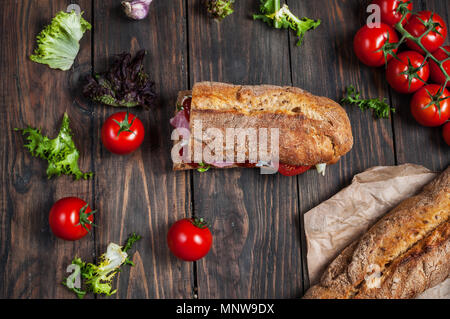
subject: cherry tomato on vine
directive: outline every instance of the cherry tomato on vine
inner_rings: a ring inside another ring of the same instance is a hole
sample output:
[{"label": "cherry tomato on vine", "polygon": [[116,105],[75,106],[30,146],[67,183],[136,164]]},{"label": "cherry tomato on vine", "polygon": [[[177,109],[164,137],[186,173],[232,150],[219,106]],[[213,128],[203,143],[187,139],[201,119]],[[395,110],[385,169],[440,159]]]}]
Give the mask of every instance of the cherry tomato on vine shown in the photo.
[{"label": "cherry tomato on vine", "polygon": [[305,172],[311,168],[311,166],[297,166],[279,163],[279,165],[278,172],[283,175],[286,176],[293,176],[301,174]]},{"label": "cherry tomato on vine", "polygon": [[445,123],[450,118],[450,102],[449,98],[450,95],[447,89],[435,84],[429,84],[420,89],[413,95],[410,106],[413,117],[415,118],[417,122],[424,126],[439,126]]},{"label": "cherry tomato on vine", "polygon": [[[403,15],[397,11],[400,4],[404,3],[403,6],[406,6],[411,12],[413,5],[412,7],[412,2],[408,3],[407,4],[408,0],[375,0],[371,3],[378,5],[380,8],[381,21],[386,24],[393,27],[400,21]],[[407,21],[411,15],[410,12],[404,20],[402,24],[404,25]]]},{"label": "cherry tomato on vine", "polygon": [[[386,43],[398,43],[398,37],[395,30],[387,24],[381,23],[379,28],[370,28],[366,25],[359,29],[354,38],[353,45],[354,51],[359,60],[363,63],[369,66],[376,67],[381,66],[385,64],[385,55],[382,49]],[[389,61],[393,56],[387,52],[386,55],[386,60]],[[394,54],[397,50],[393,50]]]},{"label": "cherry tomato on vine", "polygon": [[87,235],[91,228],[91,226],[94,226],[93,221],[93,214],[95,213],[84,200],[76,197],[66,197],[55,202],[50,211],[49,220],[50,227],[55,236],[65,240],[74,241],[82,238]]},{"label": "cherry tomato on vine", "polygon": [[101,134],[102,141],[106,149],[113,153],[122,155],[124,154],[128,154],[136,150],[143,142],[145,131],[142,122],[133,114],[125,112],[118,112],[111,115],[103,124]]},{"label": "cherry tomato on vine", "polygon": [[395,91],[402,93],[411,93],[416,91],[424,85],[428,79],[430,73],[429,66],[424,57],[415,51],[406,51],[398,54],[397,57],[389,61],[386,71],[386,77],[387,81]]},{"label": "cherry tomato on vine", "polygon": [[446,143],[450,146],[450,122],[446,123],[443,127],[443,137]]},{"label": "cherry tomato on vine", "polygon": [[[439,84],[443,85],[446,81],[446,78],[444,74],[441,70],[436,62],[431,59],[429,59],[430,71],[430,77],[433,82]],[[443,67],[447,74],[450,75],[450,51],[450,46],[445,46],[441,48],[440,48],[436,51],[432,53],[434,57],[440,61],[442,61],[446,59],[449,59],[449,60],[443,63]],[[449,81],[446,86],[450,88],[450,81]]]},{"label": "cherry tomato on vine", "polygon": [[[405,27],[406,31],[407,31],[413,36],[417,38],[424,34],[427,29],[433,25],[431,24],[437,23],[430,32],[423,37],[420,43],[430,52],[436,51],[444,42],[447,36],[447,27],[443,19],[437,14],[433,12],[429,11],[421,11],[411,17]],[[418,45],[409,39],[407,39],[406,43],[409,48],[422,54],[426,54]]]},{"label": "cherry tomato on vine", "polygon": [[205,221],[201,218],[185,218],[174,223],[170,228],[167,236],[167,240],[169,248],[176,257],[186,261],[196,261],[206,256],[210,249],[212,244],[212,235]]}]

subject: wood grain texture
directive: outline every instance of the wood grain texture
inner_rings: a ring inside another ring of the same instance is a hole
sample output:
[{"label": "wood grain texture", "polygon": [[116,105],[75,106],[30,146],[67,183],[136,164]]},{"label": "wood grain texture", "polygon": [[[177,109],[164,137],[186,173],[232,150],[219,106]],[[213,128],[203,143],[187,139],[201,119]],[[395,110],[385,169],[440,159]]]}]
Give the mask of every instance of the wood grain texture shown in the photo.
[{"label": "wood grain texture", "polygon": [[[118,0],[78,0],[86,19],[92,23],[94,29],[85,33],[74,67],[65,73],[28,60],[36,45],[36,36],[58,11],[66,9],[68,3],[61,0],[3,1],[0,22],[2,33],[0,45],[0,114],[3,120],[0,125],[0,179],[0,298],[76,298],[59,283],[66,276],[65,269],[73,257],[78,256],[92,262],[104,252],[109,241],[123,244],[130,232],[137,232],[143,236],[133,257],[136,267],[125,267],[118,277],[116,298],[235,298],[299,298],[308,287],[306,252],[302,215],[350,183],[353,175],[373,166],[415,162],[434,170],[441,170],[450,164],[450,149],[443,141],[440,128],[425,128],[416,124],[409,111],[410,96],[397,94],[388,88],[383,68],[374,69],[361,64],[353,53],[352,42],[355,33],[365,22],[365,7],[370,1],[347,0],[285,1],[296,15],[322,19],[322,23],[316,30],[306,33],[302,47],[295,47],[296,39],[291,31],[274,29],[251,18],[258,10],[258,0],[236,0],[235,13],[218,24],[208,17],[200,0],[152,1],[149,17],[141,21],[129,21],[123,14]],[[390,120],[375,120],[370,111],[362,112],[355,106],[345,106],[353,126],[354,147],[339,163],[328,168],[324,178],[312,170],[297,177],[260,175],[257,169],[211,170],[207,172],[172,172],[169,119],[172,115],[178,90],[191,89],[192,83],[204,80],[222,81],[238,84],[260,84],[293,85],[338,101],[342,98],[346,86],[352,84],[366,97],[386,97],[398,111]],[[154,80],[159,99],[156,107],[149,111],[131,110],[143,120],[146,131],[145,141],[138,151],[128,156],[111,155],[101,144],[100,131],[104,120],[118,109],[89,102],[80,94],[84,76],[91,71],[105,71],[113,55],[127,50],[133,53],[142,48],[146,49],[145,68]],[[81,152],[81,170],[96,172],[92,180],[75,182],[64,176],[47,181],[45,161],[32,157],[23,147],[23,138],[12,128],[30,125],[42,128],[44,134],[56,136],[65,110],[69,114],[76,144]],[[174,221],[193,215],[206,217],[211,222],[214,239],[212,252],[198,263],[181,262],[169,253],[166,242],[167,230]],[[67,242],[54,238],[48,226],[48,212],[55,201],[66,196],[78,196],[89,202],[98,212],[94,222],[100,226],[79,242]],[[441,0],[414,0],[415,10],[434,9],[448,23],[450,16],[450,4]]]},{"label": "wood grain texture", "polygon": [[[92,259],[94,252],[93,233],[79,242],[70,242],[61,240],[52,235],[48,225],[48,213],[55,200],[68,196],[79,196],[95,206],[92,196],[93,180],[73,181],[71,177],[65,176],[48,180],[45,173],[47,165],[46,161],[32,157],[23,147],[24,140],[19,132],[12,131],[16,127],[25,127],[29,125],[42,128],[43,133],[53,138],[58,133],[65,110],[70,117],[75,143],[80,151],[80,166],[83,171],[92,170],[90,132],[92,128],[92,115],[88,104],[81,102],[76,85],[78,76],[90,69],[91,41],[91,33],[87,31],[81,42],[81,48],[74,65],[72,69],[66,72],[51,69],[44,65],[31,62],[29,58],[36,46],[36,36],[60,10],[66,10],[67,6],[66,1],[36,1],[10,1],[2,3],[1,22],[2,34],[0,68],[2,72],[0,109],[2,120],[0,139],[2,147],[1,158],[1,206],[0,221],[1,225],[0,238],[0,298],[53,298],[72,297],[71,293],[60,284],[67,275],[65,271],[67,266],[76,255]],[[85,18],[91,22],[91,2],[86,0],[76,1],[83,9]]]},{"label": "wood grain texture", "polygon": [[[389,97],[383,69],[370,69],[358,61],[353,51],[353,38],[358,29],[365,23],[365,4],[357,1],[333,1],[320,0],[316,1],[288,1],[289,5],[292,11],[301,16],[306,16],[313,19],[321,19],[321,24],[316,30],[306,33],[302,47],[294,47],[295,41],[291,39],[292,70],[294,85],[310,91],[314,94],[326,96],[338,102],[341,100],[348,85],[354,85],[363,97]],[[356,106],[343,105],[346,110],[351,122],[354,141],[353,149],[340,160],[337,164],[329,166],[324,177],[313,174],[306,174],[298,177],[300,211],[302,215],[312,208],[333,195],[350,183],[353,176],[373,166],[395,164],[392,124],[390,119],[374,119],[370,111],[363,112]],[[304,268],[305,286],[309,285],[307,274],[307,265],[305,257],[303,264]],[[300,221],[303,230],[303,217]],[[304,250],[306,255],[306,244]]]},{"label": "wood grain texture", "polygon": [[94,1],[94,67],[96,72],[104,71],[115,55],[125,51],[134,54],[140,49],[146,49],[145,68],[155,82],[155,89],[160,98],[156,107],[148,111],[137,109],[130,110],[141,119],[146,129],[146,136],[142,145],[136,152],[127,156],[119,156],[109,153],[103,146],[100,140],[100,131],[105,118],[119,110],[112,107],[99,105],[94,105],[95,121],[95,129],[93,135],[96,173],[95,180],[95,191],[99,212],[97,221],[100,226],[96,231],[97,244],[96,248],[98,253],[103,253],[109,241],[123,244],[130,232],[136,232],[142,235],[142,240],[137,245],[138,252],[133,259],[136,264],[134,268],[127,267],[119,274],[117,298],[190,298],[193,293],[193,274],[192,265],[176,259],[167,249],[166,236],[169,226],[177,220],[190,215],[190,182],[188,173],[173,173],[170,157],[171,141],[169,119],[173,113],[177,92],[187,87],[186,51],[186,36],[183,31],[185,24],[184,16],[185,10],[184,1],[153,1],[148,19],[136,22],[126,18],[120,7],[120,2],[111,1]]},{"label": "wood grain texture", "polygon": [[[392,105],[395,106],[398,111],[394,117],[394,125],[395,141],[397,153],[397,159],[399,164],[408,163],[413,163],[423,165],[432,170],[436,171],[440,171],[446,168],[450,163],[450,148],[443,139],[442,134],[442,127],[430,128],[424,127],[417,123],[410,113],[410,102],[412,95],[402,95],[390,89]],[[418,11],[425,10],[430,10],[440,15],[448,25],[450,16],[450,5],[447,1],[431,0],[429,1],[413,1],[414,8]],[[449,44],[448,36],[445,43]]]},{"label": "wood grain texture", "polygon": [[[212,251],[206,258],[198,262],[198,298],[280,298],[300,296],[302,288],[300,244],[296,179],[275,175],[261,175],[257,169],[233,169],[223,170],[217,169],[203,173],[193,172],[193,191],[195,215],[204,217],[211,222],[214,239]],[[266,84],[291,85],[289,58],[288,36],[286,31],[273,30],[260,21],[254,22],[250,16],[258,10],[258,1],[238,1],[235,6],[235,12],[219,24],[206,16],[204,7],[200,6],[200,1],[189,1],[188,17],[190,67],[191,86],[195,82],[207,80],[226,82],[237,84]]]}]

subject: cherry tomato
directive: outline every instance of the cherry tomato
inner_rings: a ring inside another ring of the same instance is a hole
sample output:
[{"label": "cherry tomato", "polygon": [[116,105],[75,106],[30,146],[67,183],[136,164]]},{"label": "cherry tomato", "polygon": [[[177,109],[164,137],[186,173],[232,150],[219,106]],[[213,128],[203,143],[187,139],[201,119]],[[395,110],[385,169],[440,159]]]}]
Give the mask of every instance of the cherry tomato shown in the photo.
[{"label": "cherry tomato", "polygon": [[111,115],[103,124],[101,134],[102,141],[106,149],[115,154],[128,154],[136,150],[143,142],[145,132],[142,122],[133,114],[125,112],[118,112]]},{"label": "cherry tomato", "polygon": [[191,218],[185,218],[174,223],[170,228],[167,236],[167,240],[169,248],[176,257],[186,261],[196,261],[206,256],[210,249],[212,244],[212,235],[209,229],[203,219]]},{"label": "cherry tomato", "polygon": [[[438,97],[438,93],[442,88],[441,86],[434,84],[429,84],[417,91],[413,96],[411,102],[411,111],[413,116],[417,122],[424,126],[440,126],[448,120],[450,116],[450,103],[448,90],[444,88],[442,94]],[[428,104],[434,100],[433,104]],[[440,101],[437,100],[439,97]]]},{"label": "cherry tomato", "polygon": [[[399,12],[396,11],[401,3],[405,3],[406,7],[411,11],[413,6],[411,2],[407,5],[408,0],[375,0],[371,3],[378,5],[380,8],[381,21],[386,24],[393,27],[400,21],[403,15]],[[404,25],[411,16],[410,12],[404,20],[402,24]]]},{"label": "cherry tomato", "polygon": [[[448,75],[450,75],[450,46],[445,46],[441,48],[440,48],[436,51],[432,53],[434,57],[440,61],[442,61],[446,59],[449,59],[443,63],[444,70],[446,71]],[[430,71],[430,77],[433,82],[436,83],[443,85],[445,83],[446,79],[444,74],[439,67],[438,64],[431,59],[429,59]],[[450,81],[449,81],[446,86],[450,88]],[[442,49],[446,49],[447,53],[443,50]]]},{"label": "cherry tomato", "polygon": [[[412,36],[416,37],[420,37],[428,28],[428,24],[435,22],[439,24],[435,29],[435,31],[431,31],[422,38],[421,43],[429,52],[433,52],[437,50],[444,42],[447,36],[447,27],[443,19],[437,14],[430,11],[421,11],[411,17],[405,27],[405,28]],[[409,48],[418,52],[422,54],[426,54],[417,44],[412,41],[408,39],[406,43]]]},{"label": "cherry tomato", "polygon": [[92,211],[88,204],[82,199],[75,197],[66,197],[55,202],[50,211],[49,220],[50,227],[55,236],[65,240],[73,241],[78,240],[86,236],[93,225],[93,215],[95,211]]},{"label": "cherry tomato", "polygon": [[[369,66],[377,67],[385,64],[384,53],[380,49],[382,48],[389,37],[389,43],[398,43],[398,37],[394,29],[386,24],[381,23],[379,28],[370,28],[366,25],[361,28],[356,34],[353,42],[354,52],[360,61]],[[386,58],[388,62],[392,58],[392,54],[387,54]],[[398,50],[394,50],[395,53]]]},{"label": "cherry tomato", "polygon": [[297,166],[279,163],[279,165],[278,172],[283,175],[286,176],[293,176],[301,174],[305,172],[311,168],[311,166]]},{"label": "cherry tomato", "polygon": [[[414,51],[407,51],[397,54],[398,59],[395,58],[389,61],[386,71],[386,77],[388,82],[395,91],[402,93],[411,93],[416,91],[424,85],[428,79],[430,73],[428,64],[423,56]],[[425,62],[425,65],[421,65]]]},{"label": "cherry tomato", "polygon": [[444,139],[448,146],[449,145],[450,147],[450,122],[446,123],[443,127],[443,135]]}]

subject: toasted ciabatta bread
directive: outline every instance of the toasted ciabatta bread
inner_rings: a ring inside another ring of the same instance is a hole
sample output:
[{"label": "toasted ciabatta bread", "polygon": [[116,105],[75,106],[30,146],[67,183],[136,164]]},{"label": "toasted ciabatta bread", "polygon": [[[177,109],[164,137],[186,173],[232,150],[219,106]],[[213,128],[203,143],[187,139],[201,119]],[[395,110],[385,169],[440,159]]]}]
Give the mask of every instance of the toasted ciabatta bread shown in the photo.
[{"label": "toasted ciabatta bread", "polygon": [[[334,163],[352,148],[353,140],[349,119],[344,109],[337,103],[327,98],[315,96],[301,89],[292,87],[281,87],[268,85],[248,86],[243,86],[211,82],[201,82],[194,85],[192,92],[180,92],[177,103],[180,104],[185,95],[192,94],[192,99],[190,113],[190,131],[195,120],[201,120],[203,132],[208,128],[217,128],[225,134],[226,128],[279,128],[279,161],[284,164],[299,166],[309,166],[324,163]],[[174,169],[185,169],[194,168],[190,164],[174,164]],[[191,136],[190,146],[194,142],[192,137]]]},{"label": "toasted ciabatta bread", "polygon": [[446,279],[450,274],[450,167],[428,185],[418,195],[405,200],[382,218],[359,239],[348,246],[341,253],[327,268],[318,285],[311,287],[303,298],[414,298],[427,289],[432,287]]}]

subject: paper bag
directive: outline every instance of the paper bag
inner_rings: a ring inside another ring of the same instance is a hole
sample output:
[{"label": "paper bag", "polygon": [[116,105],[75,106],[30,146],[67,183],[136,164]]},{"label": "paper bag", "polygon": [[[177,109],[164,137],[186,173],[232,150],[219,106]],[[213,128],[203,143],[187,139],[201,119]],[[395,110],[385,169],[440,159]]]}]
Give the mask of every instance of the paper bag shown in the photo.
[{"label": "paper bag", "polygon": [[[308,271],[311,285],[316,284],[327,266],[347,245],[359,238],[380,218],[405,199],[416,194],[427,184],[438,175],[422,166],[410,164],[382,167],[374,167],[354,176],[351,185],[311,210],[304,215],[304,221],[307,244],[307,257]],[[450,298],[450,278],[439,285],[425,291],[419,298]]]}]

